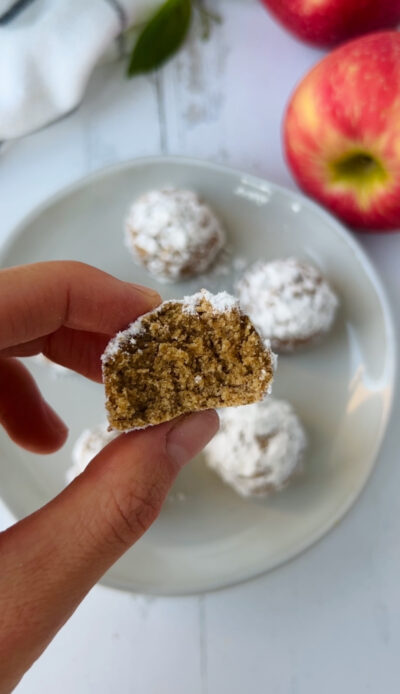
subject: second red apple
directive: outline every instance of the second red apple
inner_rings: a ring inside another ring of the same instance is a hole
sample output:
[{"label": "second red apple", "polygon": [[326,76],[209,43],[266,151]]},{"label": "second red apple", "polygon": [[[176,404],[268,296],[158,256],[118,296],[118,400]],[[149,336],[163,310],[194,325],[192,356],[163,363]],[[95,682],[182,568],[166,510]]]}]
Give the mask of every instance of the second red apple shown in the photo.
[{"label": "second red apple", "polygon": [[332,46],[359,35],[383,29],[394,28],[400,21],[400,0],[262,0],[263,3],[282,24],[299,38],[319,46]]}]

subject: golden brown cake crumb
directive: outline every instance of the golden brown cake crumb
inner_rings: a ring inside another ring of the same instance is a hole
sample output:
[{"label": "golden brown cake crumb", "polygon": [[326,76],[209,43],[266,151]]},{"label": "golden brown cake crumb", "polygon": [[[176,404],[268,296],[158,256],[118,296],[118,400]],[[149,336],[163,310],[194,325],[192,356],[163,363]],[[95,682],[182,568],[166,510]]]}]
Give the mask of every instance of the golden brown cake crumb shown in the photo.
[{"label": "golden brown cake crumb", "polygon": [[181,301],[167,301],[150,313],[143,316],[110,342],[103,356],[103,372],[106,394],[106,405],[110,427],[119,430],[127,430],[168,421],[179,415],[211,408],[244,405],[261,400],[267,392],[273,376],[273,356],[256,331],[249,318],[240,311],[237,300],[225,293],[214,295],[203,291]]}]

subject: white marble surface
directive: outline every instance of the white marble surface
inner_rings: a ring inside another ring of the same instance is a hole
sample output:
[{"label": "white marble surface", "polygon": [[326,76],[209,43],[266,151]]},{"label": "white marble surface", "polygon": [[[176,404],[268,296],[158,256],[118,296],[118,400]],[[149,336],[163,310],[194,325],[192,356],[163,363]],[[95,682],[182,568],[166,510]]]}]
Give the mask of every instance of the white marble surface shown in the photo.
[{"label": "white marble surface", "polygon": [[[16,690],[21,694],[36,694],[40,692],[118,694],[234,694],[267,692],[274,694],[398,693],[400,636],[400,518],[398,498],[400,483],[400,399],[397,395],[390,427],[375,473],[356,506],[328,537],[291,563],[263,577],[238,587],[203,596],[177,599],[145,598],[96,586]],[[158,75],[126,82],[121,64],[103,65],[95,72],[82,107],[66,119],[41,132],[6,147],[0,154],[0,240],[4,239],[15,224],[39,202],[68,183],[104,165],[139,155],[160,153],[187,154],[232,164],[293,187],[280,148],[280,125],[283,107],[294,84],[322,54],[299,44],[275,25],[256,0],[213,0],[225,20],[206,45],[199,42],[195,31],[185,50]],[[364,236],[360,239],[379,269],[393,304],[398,337],[400,328],[400,235]],[[13,519],[0,502],[0,527],[5,528]]]}]

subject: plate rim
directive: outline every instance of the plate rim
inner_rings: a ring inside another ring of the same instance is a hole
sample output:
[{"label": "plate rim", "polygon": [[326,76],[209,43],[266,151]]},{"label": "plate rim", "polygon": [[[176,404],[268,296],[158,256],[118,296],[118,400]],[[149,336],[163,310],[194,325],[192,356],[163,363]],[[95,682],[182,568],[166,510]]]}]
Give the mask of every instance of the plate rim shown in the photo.
[{"label": "plate rim", "polygon": [[[194,595],[221,590],[253,580],[284,565],[311,548],[326,535],[339,525],[364,491],[378,461],[378,458],[391,417],[398,369],[398,352],[394,319],[391,304],[378,271],[358,240],[352,234],[335,216],[298,190],[294,190],[273,182],[259,175],[247,172],[241,169],[195,157],[170,155],[154,155],[129,159],[111,164],[79,177],[69,184],[62,187],[36,205],[11,228],[0,248],[0,269],[4,267],[4,260],[13,244],[40,215],[59,201],[89,184],[125,170],[166,163],[175,166],[186,166],[211,170],[220,174],[243,178],[268,186],[272,192],[276,191],[288,198],[296,198],[299,202],[327,220],[333,228],[336,234],[350,247],[366,274],[376,293],[381,308],[387,341],[386,376],[388,392],[377,437],[366,468],[358,486],[341,505],[333,516],[329,518],[302,542],[282,557],[277,559],[272,566],[266,566],[248,576],[244,575],[218,582],[212,581],[204,585],[204,581],[192,582],[191,587],[175,590],[173,586],[157,589],[150,586],[131,587],[122,581],[103,576],[98,583],[107,587],[134,593],[158,596],[167,596]],[[13,516],[19,521],[19,518],[8,501],[2,496],[2,500]]]}]

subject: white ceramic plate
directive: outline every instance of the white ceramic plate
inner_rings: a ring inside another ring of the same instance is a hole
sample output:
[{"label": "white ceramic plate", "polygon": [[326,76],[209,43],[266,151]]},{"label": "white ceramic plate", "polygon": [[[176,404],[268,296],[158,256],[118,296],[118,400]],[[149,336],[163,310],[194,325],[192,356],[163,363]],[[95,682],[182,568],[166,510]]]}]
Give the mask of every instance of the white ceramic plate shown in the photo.
[{"label": "white ceramic plate", "polygon": [[[203,162],[183,159],[159,158],[133,161],[93,175],[54,197],[20,225],[3,251],[1,262],[6,266],[49,259],[74,259],[85,261],[124,279],[154,285],[166,298],[182,296],[204,286],[232,290],[235,273],[219,274],[174,285],[157,285],[144,270],[135,267],[123,245],[122,224],[129,202],[143,191],[168,184],[195,189],[207,199],[225,223],[233,253],[249,262],[296,254],[316,262],[336,289],[341,299],[340,313],[332,334],[321,345],[295,356],[280,357],[273,395],[291,400],[303,420],[310,440],[304,477],[287,491],[264,501],[242,500],[206,468],[201,458],[181,473],[159,519],[141,541],[110,570],[103,581],[109,585],[145,593],[180,594],[218,588],[262,573],[293,557],[319,539],[344,515],[361,491],[373,467],[387,423],[393,388],[395,357],[392,323],[380,282],[362,250],[340,224],[315,205],[300,196],[259,179]],[[46,368],[32,363],[31,368],[46,397],[56,407],[70,427],[70,438],[63,450],[49,457],[39,457],[21,450],[0,433],[1,492],[10,509],[20,518],[43,504],[62,489],[73,443],[84,426],[93,426],[104,418],[103,388],[73,374],[58,379]]]}]

